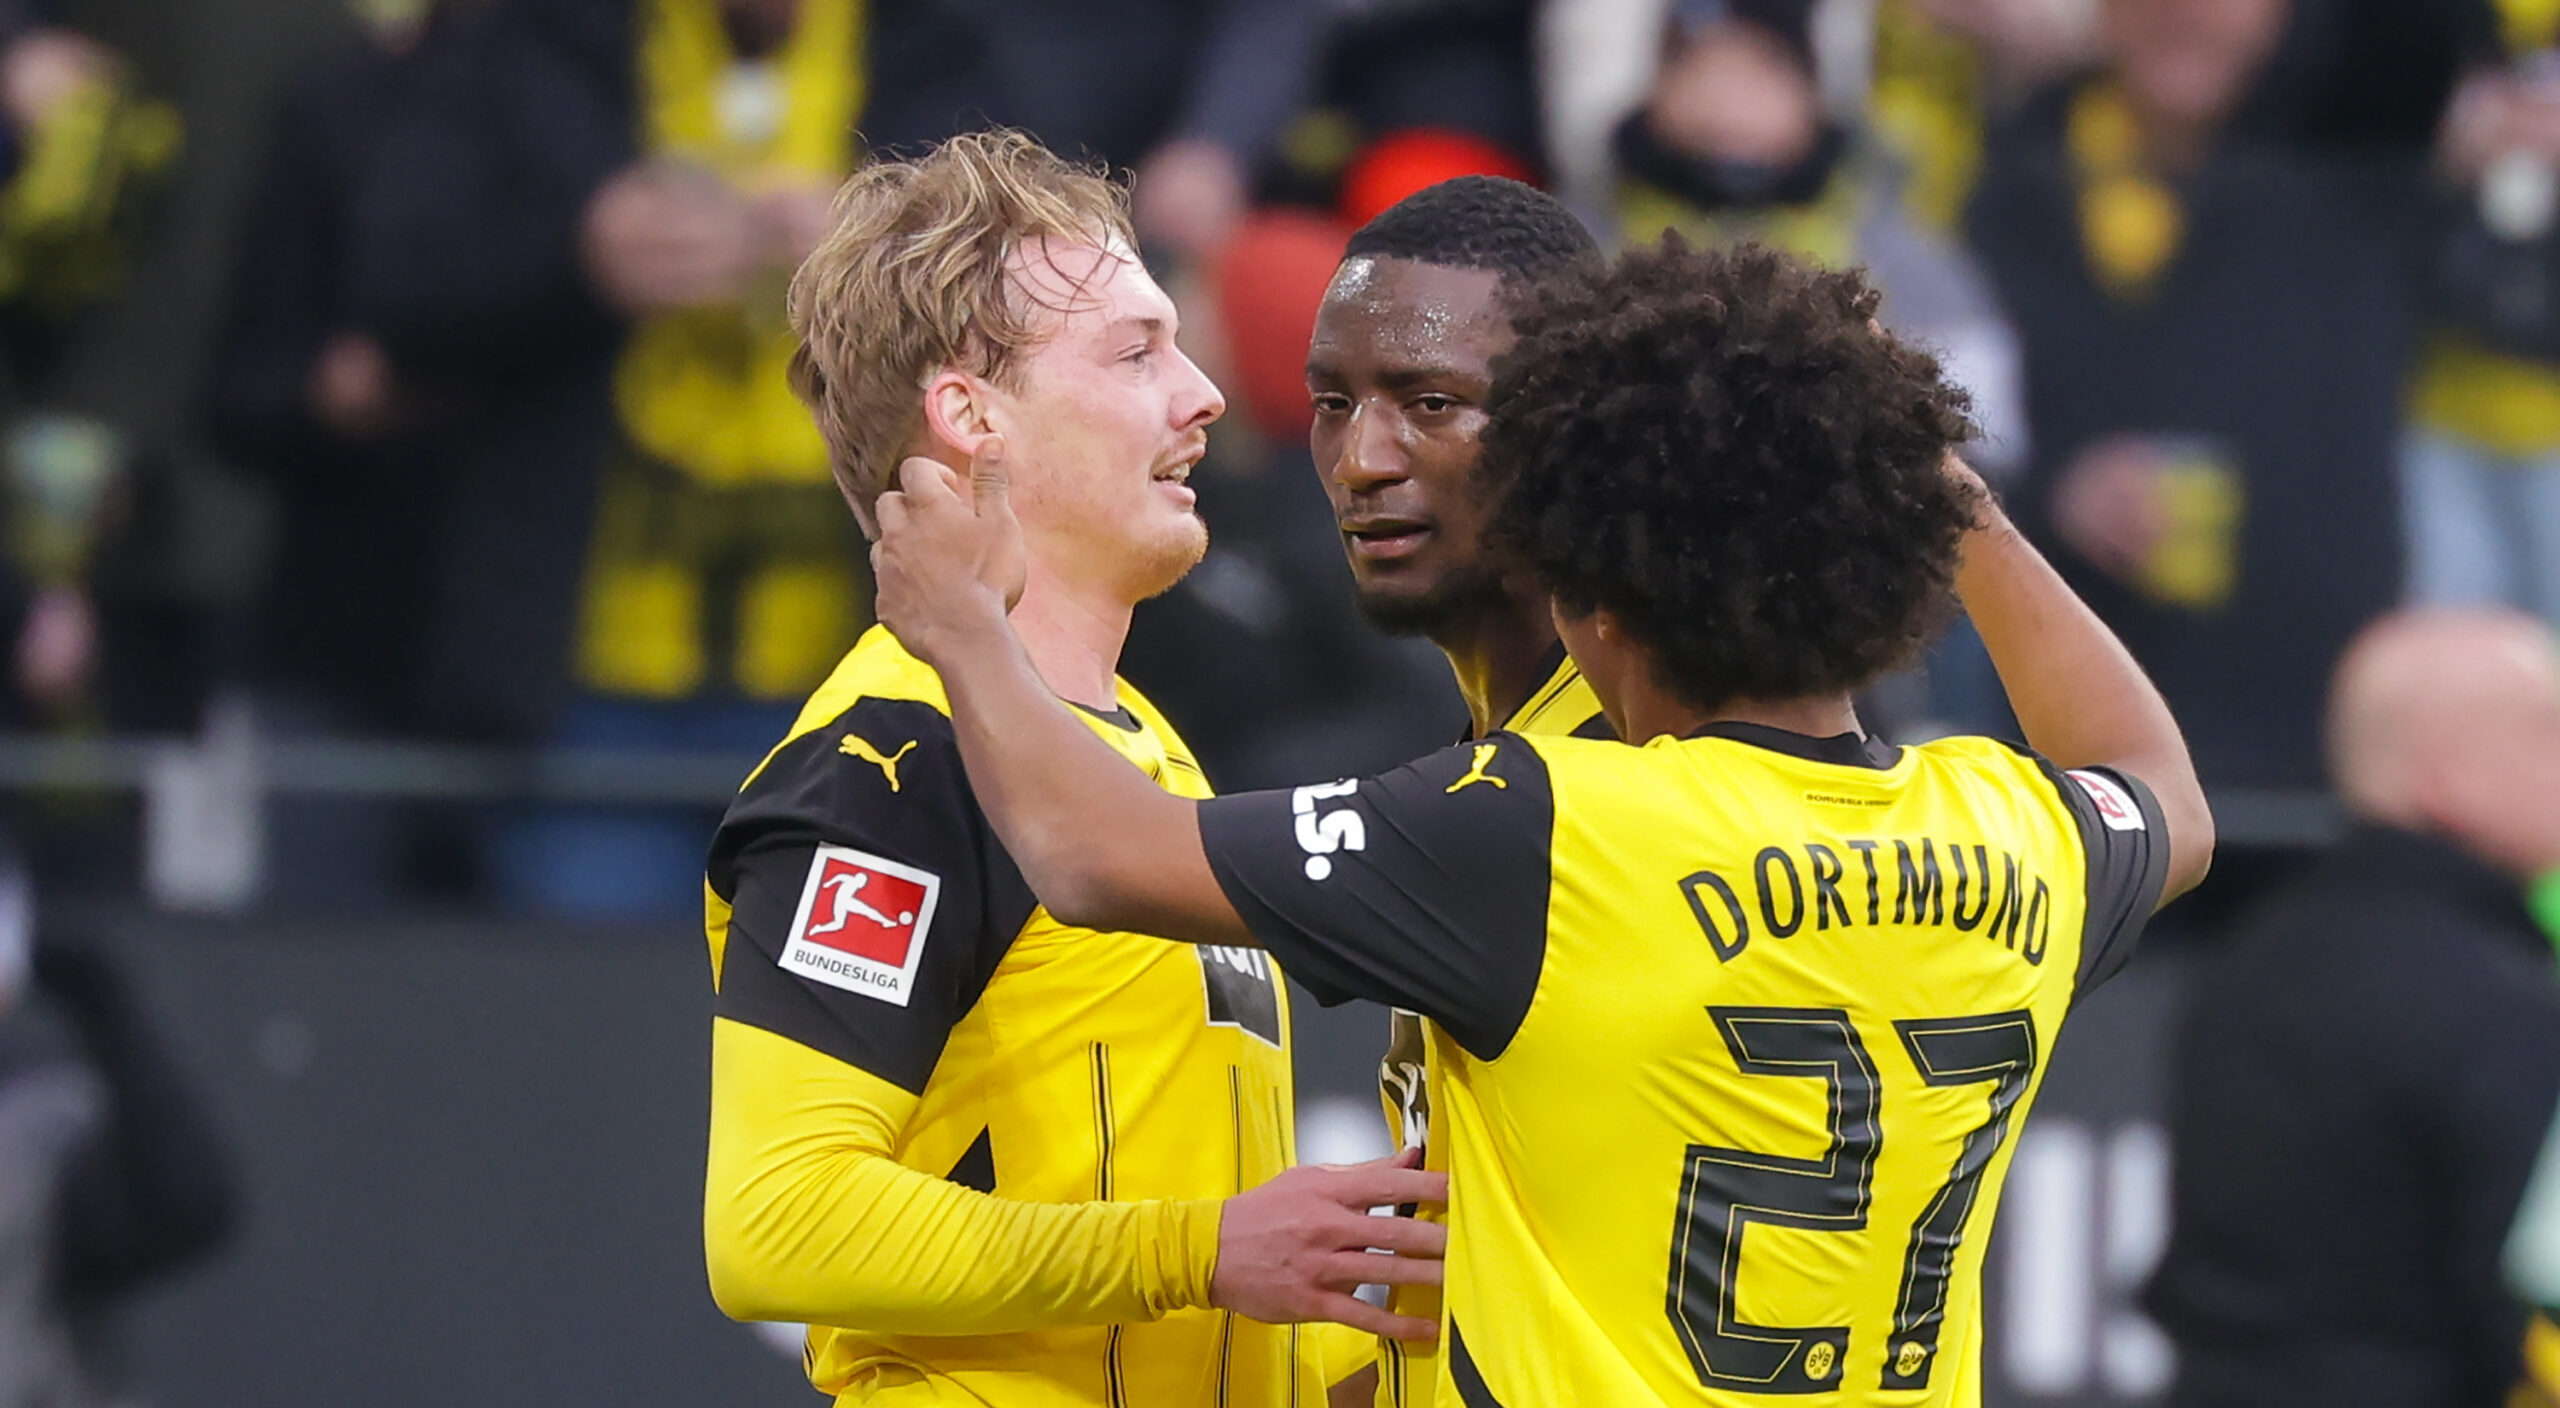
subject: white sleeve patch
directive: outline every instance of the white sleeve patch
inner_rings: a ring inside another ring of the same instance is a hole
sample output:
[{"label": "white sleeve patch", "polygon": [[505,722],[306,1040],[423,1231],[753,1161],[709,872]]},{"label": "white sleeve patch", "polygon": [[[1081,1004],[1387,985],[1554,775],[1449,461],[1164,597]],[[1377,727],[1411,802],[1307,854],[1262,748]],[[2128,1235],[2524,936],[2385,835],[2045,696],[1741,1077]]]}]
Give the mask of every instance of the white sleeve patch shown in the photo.
[{"label": "white sleeve patch", "polygon": [[938,898],[938,875],[850,848],[822,845],[816,851],[779,966],[812,981],[901,1006],[908,1006]]},{"label": "white sleeve patch", "polygon": [[2088,771],[2073,770],[2064,774],[2078,785],[2092,801],[2106,828],[2117,831],[2142,831],[2147,829],[2140,809],[2129,791],[2113,779]]}]

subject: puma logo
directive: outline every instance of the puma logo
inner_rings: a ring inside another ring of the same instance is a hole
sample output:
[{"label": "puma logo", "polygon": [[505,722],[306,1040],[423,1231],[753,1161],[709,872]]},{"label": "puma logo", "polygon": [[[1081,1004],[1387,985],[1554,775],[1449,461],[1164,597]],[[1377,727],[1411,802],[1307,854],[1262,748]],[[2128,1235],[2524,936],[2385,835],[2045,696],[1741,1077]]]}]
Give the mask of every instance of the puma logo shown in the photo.
[{"label": "puma logo", "polygon": [[855,734],[849,733],[843,736],[839,744],[839,752],[872,764],[882,771],[893,793],[901,790],[898,768],[900,760],[917,745],[915,740],[909,740],[893,754],[883,755],[871,742]]},{"label": "puma logo", "polygon": [[1507,781],[1484,771],[1496,755],[1499,745],[1495,743],[1484,743],[1475,746],[1472,764],[1469,771],[1446,789],[1446,794],[1453,794],[1469,785],[1482,782],[1507,791]]}]

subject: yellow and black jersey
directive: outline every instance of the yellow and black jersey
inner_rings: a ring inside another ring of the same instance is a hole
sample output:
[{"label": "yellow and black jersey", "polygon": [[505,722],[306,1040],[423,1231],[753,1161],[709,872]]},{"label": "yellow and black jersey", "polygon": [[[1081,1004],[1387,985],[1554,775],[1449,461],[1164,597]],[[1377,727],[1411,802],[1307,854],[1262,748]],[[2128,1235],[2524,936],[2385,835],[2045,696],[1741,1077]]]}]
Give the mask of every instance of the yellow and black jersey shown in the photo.
[{"label": "yellow and black jersey", "polygon": [[[809,1375],[838,1401],[1026,1405],[1274,1405],[1322,1402],[1321,1365],[1299,1366],[1317,1337],[1201,1308],[1214,1262],[1219,1199],[1264,1181],[1294,1162],[1286,988],[1267,954],[1066,928],[1040,908],[968,790],[938,676],[875,628],[841,664],[730,808],[709,860],[708,931],[716,983],[715,1076],[705,1239],[724,1306],[754,1318],[810,1320]],[[1199,799],[1210,791],[1188,750],[1146,702],[1123,684],[1117,713],[1083,711],[1096,733],[1170,792]]]},{"label": "yellow and black jersey", "polygon": [[[1389,1044],[1380,1071],[1381,1097],[1391,1133],[1406,1148],[1422,1148],[1426,1170],[1446,1171],[1445,1151],[1428,1140],[1434,1065],[1427,1019],[1404,1007],[1391,1010]],[[1597,697],[1564,646],[1556,644],[1545,661],[1540,685],[1499,728],[1512,733],[1562,735],[1601,740],[1615,739]],[[1379,1337],[1377,1408],[1399,1408],[1428,1402],[1439,1361],[1439,1342],[1416,1344]],[[1432,1321],[1439,1319],[1442,1292],[1435,1286],[1400,1286],[1389,1289],[1388,1307],[1396,1313]],[[1418,1207],[1401,1210],[1424,1220],[1441,1221],[1441,1209]]]},{"label": "yellow and black jersey", "polygon": [[2161,889],[2169,850],[2156,804],[2139,781],[2100,769],[2066,773],[1990,739],[1949,739],[1906,750],[1730,723],[1639,747],[1504,732],[1383,776],[1204,802],[1201,834],[1222,887],[1258,937],[1321,999],[1386,1001],[1428,1016],[1436,1081],[1430,1133],[1453,1177],[1441,1368],[1427,1391],[1440,1408],[1553,1403],[1758,1405],[1774,1394],[1905,1404],[1978,1403],[1982,1248],[2021,1121],[2073,999],[2120,967]]}]

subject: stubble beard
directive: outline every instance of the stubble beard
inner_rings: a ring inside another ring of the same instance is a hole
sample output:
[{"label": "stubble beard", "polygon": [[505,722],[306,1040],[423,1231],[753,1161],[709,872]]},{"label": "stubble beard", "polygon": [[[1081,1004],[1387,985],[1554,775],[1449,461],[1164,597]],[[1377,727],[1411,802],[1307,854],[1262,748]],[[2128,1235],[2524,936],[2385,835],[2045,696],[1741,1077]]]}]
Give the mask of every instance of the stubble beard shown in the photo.
[{"label": "stubble beard", "polygon": [[1424,592],[1417,594],[1355,589],[1355,600],[1360,613],[1373,627],[1390,636],[1438,638],[1460,624],[1497,610],[1508,600],[1500,575],[1469,567],[1449,573]]}]

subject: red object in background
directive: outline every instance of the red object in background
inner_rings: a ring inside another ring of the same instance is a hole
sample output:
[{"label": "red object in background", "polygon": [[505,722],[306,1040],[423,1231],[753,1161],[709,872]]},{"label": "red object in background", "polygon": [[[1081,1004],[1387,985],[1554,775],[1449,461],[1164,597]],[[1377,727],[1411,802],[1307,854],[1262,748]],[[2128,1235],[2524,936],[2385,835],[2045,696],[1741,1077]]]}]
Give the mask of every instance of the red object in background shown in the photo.
[{"label": "red object in background", "polygon": [[1346,169],[1339,192],[1339,212],[1355,229],[1407,196],[1439,182],[1467,175],[1491,175],[1535,184],[1535,174],[1526,162],[1507,148],[1470,133],[1444,129],[1418,128],[1391,132],[1362,148]]},{"label": "red object in background", "polygon": [[1217,256],[1216,282],[1232,373],[1232,391],[1259,432],[1274,441],[1303,440],[1313,419],[1304,377],[1305,360],[1321,299],[1343,252],[1349,230],[1330,218],[1301,211],[1269,210],[1250,216]]}]

